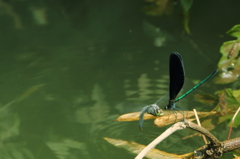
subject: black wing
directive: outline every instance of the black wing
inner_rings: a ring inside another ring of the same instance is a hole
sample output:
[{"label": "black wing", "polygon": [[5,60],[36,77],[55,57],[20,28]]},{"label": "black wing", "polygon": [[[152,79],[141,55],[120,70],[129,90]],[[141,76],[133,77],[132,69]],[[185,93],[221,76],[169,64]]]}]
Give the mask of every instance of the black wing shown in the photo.
[{"label": "black wing", "polygon": [[185,75],[184,67],[182,58],[180,54],[176,52],[172,52],[170,56],[169,69],[170,81],[169,92],[169,96],[170,100],[174,100],[179,92],[181,90],[184,83],[184,79]]}]

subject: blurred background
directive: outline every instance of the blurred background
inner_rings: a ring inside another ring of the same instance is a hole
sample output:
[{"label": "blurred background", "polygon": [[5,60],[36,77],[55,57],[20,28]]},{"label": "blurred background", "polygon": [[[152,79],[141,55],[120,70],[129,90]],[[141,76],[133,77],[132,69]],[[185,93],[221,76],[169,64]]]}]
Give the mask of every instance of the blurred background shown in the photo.
[{"label": "blurred background", "polygon": [[[192,80],[202,80],[217,68],[218,61],[221,56],[219,49],[222,43],[233,38],[225,34],[230,28],[239,23],[239,11],[240,0],[198,0],[194,1],[166,0],[64,0],[0,0],[0,131],[0,158],[7,159],[54,159],[131,158],[135,156],[122,149],[115,148],[104,140],[103,137],[109,137],[147,144],[166,128],[154,128],[152,120],[144,122],[144,131],[140,132],[138,128],[138,122],[113,122],[120,114],[141,111],[142,107],[155,102],[168,91],[168,64],[170,52],[176,51],[180,53],[184,59],[187,81],[186,87],[192,88]],[[193,151],[193,147],[198,148],[202,143],[199,137],[185,140],[180,139],[191,132],[177,133],[156,148],[175,153],[184,153]],[[194,101],[190,94],[183,103],[183,108],[190,109],[195,108],[208,111],[212,109]],[[198,89],[210,93],[218,89],[210,80]],[[184,3],[190,8],[184,10]],[[220,140],[226,139],[218,135]],[[187,147],[179,149],[183,144]],[[222,132],[226,137],[227,132]]]}]

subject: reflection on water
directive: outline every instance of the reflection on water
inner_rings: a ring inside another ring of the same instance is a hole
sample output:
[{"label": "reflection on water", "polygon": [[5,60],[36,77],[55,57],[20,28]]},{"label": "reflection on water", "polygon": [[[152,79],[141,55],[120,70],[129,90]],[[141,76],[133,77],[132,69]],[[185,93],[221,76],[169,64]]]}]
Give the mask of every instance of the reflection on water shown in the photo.
[{"label": "reflection on water", "polygon": [[[113,122],[120,114],[137,111],[140,111],[143,107],[156,101],[168,90],[168,63],[167,59],[169,54],[159,54],[159,52],[169,52],[166,50],[152,47],[152,45],[124,44],[113,49],[111,43],[95,43],[90,48],[88,42],[85,47],[74,46],[70,45],[30,49],[26,51],[20,49],[14,48],[9,56],[6,56],[1,69],[1,89],[0,94],[2,98],[2,103],[10,103],[1,107],[1,124],[4,127],[0,130],[2,138],[1,141],[3,149],[0,152],[7,159],[19,159],[18,155],[25,159],[32,158],[60,159],[77,158],[122,158],[121,154],[123,150],[116,149],[104,141],[103,137],[121,139],[138,142],[142,144],[147,144],[159,134],[162,130],[154,127],[152,121],[148,121],[144,122],[144,132],[138,130],[138,122]],[[163,145],[159,145],[160,149],[164,150],[164,147],[175,149],[176,147],[181,146],[181,142],[174,144],[168,142]],[[127,158],[133,158],[131,154],[126,153]],[[14,65],[9,65],[9,61],[14,61]],[[150,49],[153,54],[148,54]]]},{"label": "reflection on water", "polygon": [[[0,152],[7,159],[16,159],[20,156],[25,159],[32,158],[58,158],[62,159],[93,158],[99,157],[106,158],[123,158],[115,155],[120,154],[122,150],[116,149],[103,140],[103,137],[109,137],[135,141],[143,144],[147,144],[159,134],[159,129],[154,128],[152,121],[146,121],[143,132],[139,131],[138,126],[138,122],[114,122],[118,115],[129,112],[140,111],[142,107],[155,101],[167,91],[168,87],[168,80],[167,71],[163,69],[161,65],[152,64],[139,71],[141,67],[136,67],[136,71],[126,72],[123,71],[135,65],[132,61],[125,66],[117,67],[121,63],[117,62],[109,68],[103,65],[110,60],[104,60],[94,63],[103,54],[83,55],[62,50],[61,56],[56,56],[55,52],[47,55],[38,53],[22,55],[18,55],[15,59],[17,63],[14,69],[10,69],[8,73],[13,77],[8,81],[4,81],[4,87],[15,94],[17,98],[5,105],[1,107],[1,137],[2,148]],[[21,78],[15,78],[17,73],[18,71]],[[165,142],[165,147],[172,145]],[[129,159],[134,156],[127,154]],[[175,144],[172,148],[180,145]],[[17,82],[19,85],[12,85]],[[3,72],[2,77],[6,76]],[[119,62],[124,62],[124,59]],[[144,49],[140,47],[137,49]]]},{"label": "reflection on water", "polygon": [[[164,85],[168,83],[168,79],[161,81],[158,80],[159,75],[156,75],[154,70],[155,64],[150,65],[150,69],[155,73],[149,74],[142,70],[133,71],[134,64],[133,59],[125,58],[130,56],[135,57],[138,53],[130,51],[125,47],[124,58],[113,61],[107,58],[102,58],[102,56],[106,57],[105,52],[109,51],[106,45],[104,53],[99,53],[96,45],[95,49],[91,48],[84,48],[79,52],[84,52],[84,54],[71,51],[66,47],[43,49],[36,49],[35,51],[23,53],[13,52],[6,60],[15,60],[15,65],[9,67],[7,62],[4,67],[7,71],[2,71],[2,90],[0,93],[6,104],[2,104],[0,111],[1,115],[1,148],[0,155],[7,159],[32,158],[58,158],[63,159],[74,158],[93,158],[101,156],[104,158],[119,158],[115,155],[122,152],[116,149],[103,140],[103,137],[124,138],[128,140],[139,140],[153,138],[155,133],[149,133],[146,136],[139,130],[136,122],[131,123],[125,122],[114,122],[117,116],[125,112],[139,111],[144,104],[149,100],[156,98],[166,91]],[[145,126],[152,128],[152,122]],[[105,64],[111,62],[111,67]],[[138,50],[144,49],[138,46]],[[49,52],[49,54],[43,54],[43,52]],[[61,51],[61,55],[57,54]],[[124,61],[125,65],[121,65]],[[152,76],[151,80],[148,76]]]},{"label": "reflection on water", "polygon": [[[152,121],[144,121],[144,131],[139,131],[137,122],[114,122],[118,115],[129,112],[140,111],[144,106],[156,102],[168,89],[168,56],[173,51],[178,51],[185,57],[192,57],[185,60],[186,72],[192,70],[187,76],[191,77],[199,74],[198,69],[206,69],[200,67],[203,61],[189,42],[189,39],[181,36],[180,25],[171,25],[177,23],[180,19],[151,19],[142,15],[141,10],[142,1],[125,1],[103,1],[50,1],[35,2],[21,1],[12,1],[6,0],[7,5],[12,6],[12,12],[16,13],[21,19],[21,30],[13,29],[14,24],[12,17],[8,17],[5,9],[0,18],[5,22],[0,24],[0,64],[0,137],[1,141],[0,158],[9,159],[61,159],[124,158],[133,158],[133,155],[127,153],[110,145],[102,137],[106,137],[133,141],[143,144],[147,144],[164,130],[154,127]],[[179,134],[177,136],[165,141],[158,148],[176,153],[184,142],[176,142]],[[218,43],[214,33],[214,38],[204,37],[199,49],[215,52],[214,47],[210,42]],[[38,16],[43,13],[45,20],[44,25],[32,21],[33,13],[37,8],[44,9],[44,13],[37,12]],[[206,21],[202,30],[202,19],[197,19],[196,23],[201,22],[195,34],[205,33],[209,26]],[[195,142],[185,145],[193,146]],[[0,1],[0,8],[4,2]],[[154,25],[149,21],[156,21]],[[152,46],[154,41],[157,47]],[[208,63],[203,66],[209,67]],[[210,55],[217,58],[215,54]],[[168,23],[169,20],[174,23]],[[194,64],[194,68],[190,68]],[[150,39],[145,34],[149,35]]]},{"label": "reflection on water", "polygon": [[[0,130],[2,138],[1,141],[3,149],[0,152],[7,159],[19,159],[18,155],[25,159],[32,158],[60,159],[91,158],[101,157],[102,158],[121,158],[122,151],[113,147],[104,141],[103,137],[115,138],[138,142],[142,144],[147,144],[159,134],[162,130],[154,127],[152,121],[148,121],[144,122],[144,132],[138,130],[138,122],[113,122],[121,114],[130,112],[139,111],[145,106],[158,100],[168,89],[168,73],[166,68],[168,68],[168,54],[149,54],[150,49],[154,52],[161,52],[161,51],[148,45],[137,46],[139,44],[123,45],[113,52],[113,49],[106,44],[101,43],[90,47],[63,46],[29,49],[34,51],[18,52],[18,49],[13,49],[12,53],[9,57],[5,57],[5,61],[14,61],[14,65],[9,66],[9,62],[4,62],[1,75],[2,89],[1,94],[4,103],[9,103],[1,107],[1,124],[4,128]],[[182,144],[180,143],[173,145],[167,142],[163,145],[159,145],[162,150],[166,147],[174,149]],[[127,158],[133,158],[131,154],[126,153]]]}]

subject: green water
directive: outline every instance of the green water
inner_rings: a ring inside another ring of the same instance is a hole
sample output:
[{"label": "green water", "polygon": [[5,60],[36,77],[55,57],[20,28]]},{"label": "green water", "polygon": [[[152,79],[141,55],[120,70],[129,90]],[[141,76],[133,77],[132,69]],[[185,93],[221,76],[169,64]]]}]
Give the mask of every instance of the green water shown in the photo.
[{"label": "green water", "polygon": [[[0,105],[0,137],[1,141],[0,158],[9,159],[55,159],[130,158],[135,156],[122,149],[116,148],[105,141],[104,137],[133,141],[146,145],[166,128],[155,128],[152,121],[144,121],[144,131],[140,132],[138,128],[138,122],[113,122],[120,114],[131,112],[140,111],[143,106],[153,103],[168,90],[168,61],[171,51],[178,51],[183,57],[187,77],[194,79],[202,79],[216,68],[220,55],[218,51],[221,43],[228,38],[218,38],[238,22],[231,19],[235,14],[230,11],[231,15],[217,16],[224,14],[216,6],[214,11],[194,2],[190,26],[194,35],[190,37],[183,34],[180,19],[173,17],[178,25],[171,28],[167,23],[159,24],[158,19],[145,16],[140,10],[144,4],[138,1],[130,2],[118,1],[114,3],[106,0],[102,2],[90,1],[94,3],[83,1],[60,2],[54,1],[56,5],[45,2],[34,4],[40,7],[47,8],[48,22],[45,26],[41,26],[33,21],[29,9],[34,3],[11,1],[7,1],[21,18],[23,27],[19,29],[14,28],[12,18],[4,14],[0,17],[2,21],[0,25]],[[201,139],[195,138],[183,142],[181,138],[190,132],[181,132],[175,134],[157,148],[175,153],[181,153],[190,152],[201,145]],[[143,32],[142,23],[147,19],[164,28],[171,36],[162,47],[154,46],[154,37],[148,36]],[[227,4],[233,11],[236,7],[228,1],[220,1],[223,3],[215,3],[219,6]],[[212,20],[206,15],[210,15],[216,20],[216,24],[208,24]],[[211,81],[202,88],[211,92],[210,87]],[[190,142],[189,146],[179,149],[182,145]],[[175,16],[180,12],[177,8]],[[205,10],[200,14],[197,10]],[[222,20],[228,21],[223,25]],[[191,96],[185,98],[191,99]]]}]

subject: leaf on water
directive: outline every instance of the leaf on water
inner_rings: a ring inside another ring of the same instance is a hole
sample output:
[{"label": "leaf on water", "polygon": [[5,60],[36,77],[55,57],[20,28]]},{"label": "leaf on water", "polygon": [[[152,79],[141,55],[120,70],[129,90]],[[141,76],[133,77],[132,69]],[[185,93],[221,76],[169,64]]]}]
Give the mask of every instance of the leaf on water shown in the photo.
[{"label": "leaf on water", "polygon": [[228,31],[227,30],[227,34],[228,34],[239,39],[240,39],[240,25],[238,25],[240,24],[236,25]]},{"label": "leaf on water", "polygon": [[194,97],[198,102],[208,105],[213,105],[213,103],[217,101],[217,98],[215,96],[208,94],[201,93],[203,94],[198,94],[194,95]]},{"label": "leaf on water", "polygon": [[238,72],[234,71],[235,72],[231,71],[226,71],[219,73],[218,76],[217,75],[214,79],[214,83],[219,84],[226,84],[234,82],[238,79]]},{"label": "leaf on water", "polygon": [[240,73],[240,62],[239,58],[240,50],[240,25],[235,25],[232,29],[227,32],[227,34],[237,38],[237,40],[235,40],[224,42],[220,48],[220,53],[221,51],[222,56],[219,62],[218,63],[218,67],[222,72],[218,74],[218,76],[219,77],[215,78],[215,83],[220,84],[232,83],[233,82],[237,80]]},{"label": "leaf on water", "polygon": [[[233,41],[229,41],[222,43],[224,44],[220,47],[220,51],[223,55],[223,57],[228,59],[228,61],[224,61],[226,62],[229,64],[229,63],[234,62],[235,59],[237,58],[240,44],[240,41],[238,40],[231,40]],[[223,61],[222,65],[223,64],[225,64]]]},{"label": "leaf on water", "polygon": [[[134,121],[139,120],[140,112],[132,112],[134,113],[130,113],[124,114],[120,116],[116,119],[114,120],[117,121]],[[148,113],[144,114],[144,120],[153,119],[154,119],[157,117],[150,114],[146,114]]]},{"label": "leaf on water", "polygon": [[218,64],[218,66],[220,69],[224,69],[224,68],[226,69],[230,67],[231,69],[232,65],[233,64],[237,64],[239,65],[238,59],[240,46],[240,40],[231,40],[233,41],[229,41],[222,43],[224,44],[220,47],[220,51],[222,54],[222,56]]},{"label": "leaf on water", "polygon": [[[111,144],[119,148],[123,148],[130,152],[131,153],[136,155],[141,152],[142,149],[146,147],[145,145],[142,145],[132,141],[131,142],[122,140],[109,138],[105,137],[104,139]],[[153,149],[149,151],[145,157],[149,158],[149,159],[153,158],[170,159],[177,159],[186,158],[194,154],[192,153],[190,153],[182,155],[178,155],[169,153],[155,149]]]},{"label": "leaf on water", "polygon": [[215,78],[215,83],[220,84],[232,83],[233,82],[237,80],[239,75],[240,63],[237,57],[239,53],[238,54],[240,47],[240,41],[234,40],[233,41],[229,41],[222,43],[224,44],[220,47],[220,51],[222,55],[222,56],[219,62],[218,63],[218,67],[222,72],[219,73],[217,78]]}]

